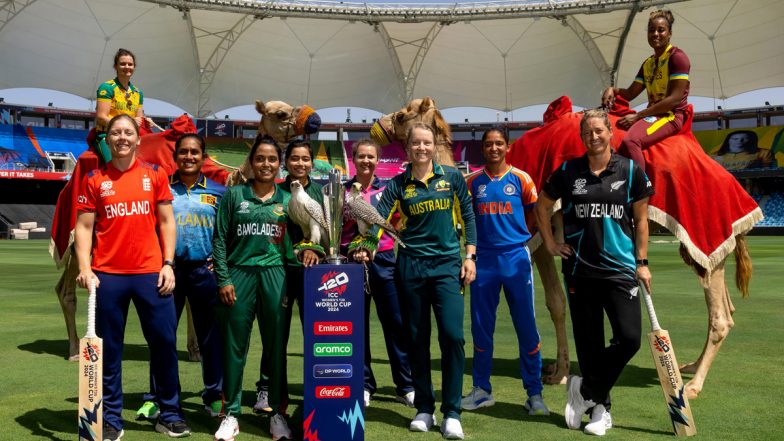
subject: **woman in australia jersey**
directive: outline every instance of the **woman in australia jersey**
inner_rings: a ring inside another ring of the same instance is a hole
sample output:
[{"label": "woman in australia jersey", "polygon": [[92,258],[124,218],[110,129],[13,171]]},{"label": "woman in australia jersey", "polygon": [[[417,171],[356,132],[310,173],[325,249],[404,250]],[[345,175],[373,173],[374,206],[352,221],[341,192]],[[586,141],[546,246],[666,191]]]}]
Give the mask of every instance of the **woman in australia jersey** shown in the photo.
[{"label": "woman in australia jersey", "polygon": [[[444,419],[440,427],[445,439],[463,439],[464,435],[460,419],[463,369],[465,361],[463,324],[464,314],[463,286],[470,284],[476,277],[476,229],[471,199],[463,176],[454,168],[438,164],[433,127],[417,122],[409,130],[406,146],[409,162],[404,171],[388,182],[377,208],[380,215],[389,219],[398,211],[401,217],[400,237],[407,247],[398,249],[395,277],[404,326],[411,340],[409,357],[415,394],[414,403],[417,413],[408,428],[413,432],[427,432],[436,424],[435,411],[435,397],[431,377],[430,353],[431,307],[436,318],[441,359],[443,401],[441,407]],[[461,258],[459,237],[455,228],[458,222],[464,225],[466,259]],[[353,252],[355,260],[362,260],[362,250]]]},{"label": "woman in australia jersey", "polygon": [[77,220],[75,228],[75,247],[79,265],[78,285],[86,288],[92,279],[97,279],[97,330],[104,343],[103,399],[104,405],[104,439],[117,440],[123,436],[122,353],[126,320],[130,302],[134,302],[150,351],[152,376],[156,385],[160,413],[154,429],[170,436],[187,436],[191,431],[184,422],[180,405],[178,367],[176,348],[176,313],[172,294],[175,282],[173,269],[176,237],[176,226],[171,202],[173,198],[165,171],[156,165],[149,164],[136,158],[136,149],[139,142],[139,129],[134,119],[124,113],[111,119],[107,126],[107,141],[112,153],[112,161],[88,174],[77,200]]},{"label": "woman in australia jersey", "polygon": [[225,417],[215,435],[215,440],[232,440],[240,432],[237,418],[241,410],[243,377],[254,319],[258,317],[263,347],[270,355],[270,374],[269,403],[272,408],[270,420],[270,432],[274,440],[293,437],[283,414],[278,412],[282,398],[285,351],[284,337],[285,311],[283,300],[286,290],[285,255],[290,246],[286,226],[288,218],[283,193],[274,183],[280,168],[281,149],[271,137],[259,137],[251,149],[248,160],[253,172],[253,178],[243,185],[228,188],[221,201],[217,218],[213,242],[213,256],[221,303],[217,308],[216,314],[223,339],[224,356],[223,383]]},{"label": "woman in australia jersey", "polygon": [[98,153],[106,163],[111,159],[111,154],[105,142],[106,127],[110,119],[119,114],[125,114],[133,118],[139,127],[143,127],[143,95],[141,90],[132,84],[130,80],[135,71],[135,55],[129,50],[121,48],[115,53],[113,66],[116,73],[115,78],[101,84],[96,93],[96,115],[95,124]]},{"label": "woman in australia jersey", "polygon": [[647,33],[648,43],[654,49],[654,54],[644,61],[632,84],[627,89],[609,87],[603,92],[602,103],[607,109],[611,106],[615,96],[619,95],[628,101],[633,100],[645,89],[648,96],[648,107],[640,112],[629,114],[619,120],[618,125],[627,131],[620,148],[619,152],[633,160],[645,171],[645,162],[641,151],[662,140],[679,132],[683,126],[684,112],[688,104],[690,61],[684,52],[670,44],[674,19],[673,14],[668,10],[657,10],[650,14]]},{"label": "woman in australia jersey", "polygon": [[[608,116],[603,110],[593,109],[585,112],[580,125],[581,137],[587,151],[585,155],[565,162],[548,178],[536,206],[536,216],[544,245],[551,254],[561,257],[577,356],[582,377],[570,376],[567,386],[568,397],[564,415],[569,429],[580,429],[583,414],[591,409],[591,419],[584,432],[602,436],[612,424],[609,408],[609,393],[624,368],[640,347],[641,329],[640,294],[638,283],[644,284],[649,291],[651,278],[647,258],[648,226],[648,199],[653,193],[653,187],[637,163],[614,153],[610,146],[611,128]],[[565,243],[556,242],[552,233],[549,213],[559,198],[562,205]],[[607,347],[604,333],[604,314],[610,322],[612,334]]]}]

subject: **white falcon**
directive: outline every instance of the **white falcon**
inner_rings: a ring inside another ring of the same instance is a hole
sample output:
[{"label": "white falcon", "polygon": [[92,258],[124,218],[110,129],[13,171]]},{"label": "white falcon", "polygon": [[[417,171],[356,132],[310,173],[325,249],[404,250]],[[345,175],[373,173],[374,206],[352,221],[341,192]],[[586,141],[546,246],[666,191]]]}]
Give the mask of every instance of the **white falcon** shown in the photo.
[{"label": "white falcon", "polygon": [[380,215],[376,209],[362,197],[361,190],[361,184],[358,182],[354,182],[346,199],[345,203],[348,208],[348,212],[351,217],[356,220],[360,235],[366,235],[373,225],[377,225],[384,229],[388,234],[405,249],[405,245],[400,239],[395,228],[385,219]]},{"label": "white falcon", "polygon": [[328,237],[328,228],[321,205],[307,194],[302,185],[298,180],[291,181],[291,198],[288,204],[289,215],[294,222],[302,229],[305,239],[317,244],[327,247]]}]

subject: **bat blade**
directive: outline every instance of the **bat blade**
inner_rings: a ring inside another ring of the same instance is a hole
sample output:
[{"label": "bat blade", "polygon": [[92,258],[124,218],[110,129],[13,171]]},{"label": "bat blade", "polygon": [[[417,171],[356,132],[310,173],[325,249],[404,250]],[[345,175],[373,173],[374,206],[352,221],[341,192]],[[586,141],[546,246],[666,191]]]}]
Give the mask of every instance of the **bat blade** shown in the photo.
[{"label": "bat blade", "polygon": [[650,348],[672,424],[674,433],[678,436],[691,436],[696,434],[696,429],[690,406],[684,391],[684,385],[676,358],[675,353],[668,331],[661,329],[648,333]]},{"label": "bat blade", "polygon": [[95,301],[95,289],[91,286],[88,302],[88,328],[87,335],[80,340],[79,347],[79,396],[78,419],[78,435],[80,441],[103,441],[103,425],[102,360],[103,350],[102,339],[96,336],[94,331]]}]

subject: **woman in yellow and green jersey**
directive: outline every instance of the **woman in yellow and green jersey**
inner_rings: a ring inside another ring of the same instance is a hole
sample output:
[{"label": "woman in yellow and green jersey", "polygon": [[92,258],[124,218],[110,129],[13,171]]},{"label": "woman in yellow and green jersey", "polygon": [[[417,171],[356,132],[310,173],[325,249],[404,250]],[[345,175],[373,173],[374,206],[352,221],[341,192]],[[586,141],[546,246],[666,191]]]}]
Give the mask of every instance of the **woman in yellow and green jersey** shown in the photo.
[{"label": "woman in yellow and green jersey", "polygon": [[130,79],[136,69],[135,56],[130,50],[120,48],[114,56],[114,68],[116,72],[116,77],[99,85],[96,96],[96,115],[95,124],[97,136],[98,151],[103,160],[107,163],[111,158],[111,154],[103,141],[108,121],[113,117],[120,114],[126,114],[134,118],[139,127],[143,127],[143,92],[131,83]]},{"label": "woman in yellow and green jersey", "polygon": [[684,114],[688,104],[690,61],[684,52],[670,44],[674,19],[673,14],[668,10],[656,10],[650,14],[647,33],[648,43],[654,50],[654,54],[644,61],[632,84],[626,89],[609,87],[603,92],[602,102],[605,107],[610,107],[615,96],[621,96],[628,101],[633,100],[645,89],[649,100],[647,108],[639,112],[630,114],[618,120],[618,125],[627,132],[619,149],[620,153],[636,162],[645,172],[645,162],[641,151],[662,140],[679,132],[683,126]]}]

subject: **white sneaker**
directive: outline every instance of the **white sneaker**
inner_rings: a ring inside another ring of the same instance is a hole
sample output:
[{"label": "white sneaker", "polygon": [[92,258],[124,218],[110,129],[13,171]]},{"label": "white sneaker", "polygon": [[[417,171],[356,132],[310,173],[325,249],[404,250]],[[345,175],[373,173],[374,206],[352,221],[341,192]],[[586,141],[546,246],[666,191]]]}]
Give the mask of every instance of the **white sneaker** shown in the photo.
[{"label": "white sneaker", "polygon": [[464,434],[460,420],[453,418],[445,418],[440,428],[443,436],[443,438],[453,440],[460,440],[464,439]]},{"label": "white sneaker", "polygon": [[272,441],[277,441],[283,438],[291,440],[292,438],[292,433],[290,429],[284,416],[280,414],[274,414],[270,419],[270,432],[272,436]]},{"label": "white sneaker", "polygon": [[581,394],[580,389],[582,382],[582,378],[578,376],[570,376],[567,383],[567,402],[564,413],[567,426],[570,429],[579,429],[582,421],[582,415],[590,408],[596,405],[592,400],[586,400]]},{"label": "white sneaker", "polygon": [[365,389],[364,390],[364,395],[363,393],[364,399],[364,404],[365,408],[369,407],[370,405],[371,398],[371,394],[369,390]]},{"label": "white sneaker", "polygon": [[233,441],[239,433],[239,427],[238,422],[236,418],[232,416],[227,416],[223,418],[218,430],[214,433],[214,441]]},{"label": "white sneaker", "polygon": [[395,400],[400,403],[404,404],[408,407],[413,408],[414,406],[415,393],[414,391],[410,391],[402,396],[396,396]]},{"label": "white sneaker", "polygon": [[584,433],[599,436],[605,436],[606,430],[612,428],[612,418],[610,413],[601,403],[593,407],[590,422],[584,427]]},{"label": "white sneaker", "polygon": [[268,414],[272,413],[273,409],[269,405],[269,392],[266,390],[260,390],[257,394],[257,402],[253,405],[253,410],[255,413]]},{"label": "white sneaker", "polygon": [[461,400],[461,408],[467,410],[474,410],[483,407],[488,407],[494,405],[495,401],[493,395],[487,392],[483,389],[475,386],[468,395]]},{"label": "white sneaker", "polygon": [[409,426],[409,430],[415,432],[428,432],[436,423],[436,419],[433,414],[423,413],[418,413],[411,422]]}]

